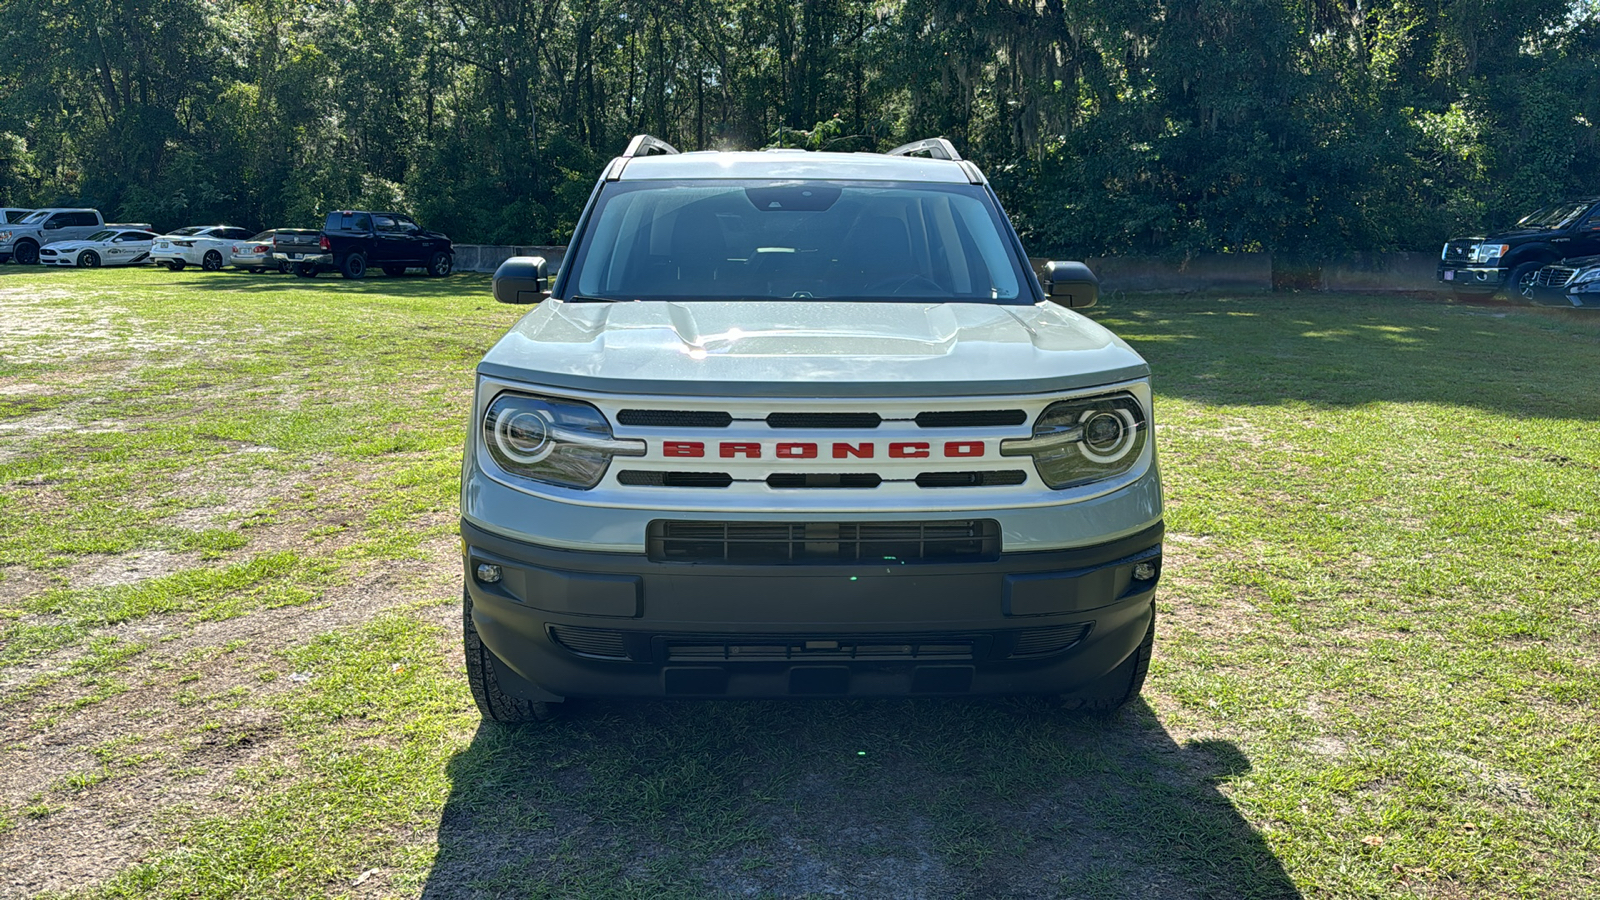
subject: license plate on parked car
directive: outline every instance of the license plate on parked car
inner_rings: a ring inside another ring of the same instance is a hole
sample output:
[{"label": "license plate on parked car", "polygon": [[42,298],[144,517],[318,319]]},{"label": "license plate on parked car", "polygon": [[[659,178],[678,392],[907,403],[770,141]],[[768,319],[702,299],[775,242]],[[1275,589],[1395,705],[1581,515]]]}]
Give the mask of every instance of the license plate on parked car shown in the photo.
[{"label": "license plate on parked car", "polygon": [[297,260],[302,258],[302,254],[298,253],[288,253],[290,259],[295,259]]},{"label": "license plate on parked car", "polygon": [[1444,281],[1454,281],[1455,272],[1452,270],[1446,270],[1444,273]]}]

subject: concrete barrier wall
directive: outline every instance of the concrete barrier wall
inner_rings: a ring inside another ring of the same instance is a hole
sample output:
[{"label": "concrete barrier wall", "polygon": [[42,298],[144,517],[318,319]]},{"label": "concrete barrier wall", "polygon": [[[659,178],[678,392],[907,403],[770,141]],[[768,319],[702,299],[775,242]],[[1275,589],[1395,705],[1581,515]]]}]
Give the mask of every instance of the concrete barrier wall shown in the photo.
[{"label": "concrete barrier wall", "polygon": [[[1158,292],[1221,290],[1248,291],[1270,291],[1276,286],[1336,292],[1439,291],[1444,287],[1435,280],[1436,255],[1424,252],[1356,254],[1341,260],[1295,266],[1276,264],[1271,253],[1202,254],[1187,258],[1141,257],[1091,257],[1084,260],[1100,279],[1103,291]],[[454,245],[456,271],[490,273],[511,256],[544,256],[553,277],[565,256],[565,246]],[[1031,259],[1036,275],[1047,260]]]}]

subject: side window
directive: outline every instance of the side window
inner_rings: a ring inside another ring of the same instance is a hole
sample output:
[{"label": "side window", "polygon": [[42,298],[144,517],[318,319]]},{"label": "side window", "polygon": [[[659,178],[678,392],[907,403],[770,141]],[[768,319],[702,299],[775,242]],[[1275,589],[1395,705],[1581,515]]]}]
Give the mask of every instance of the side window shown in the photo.
[{"label": "side window", "polygon": [[97,227],[100,223],[97,216],[91,212],[78,212],[69,214],[72,218],[71,225],[82,227]]},{"label": "side window", "polygon": [[357,213],[351,218],[347,218],[347,228],[357,231],[364,232],[368,232],[372,230],[372,221],[371,216],[365,213]]},{"label": "side window", "polygon": [[60,212],[53,215],[43,224],[47,227],[51,227],[58,228],[68,226],[72,224],[73,213]]},{"label": "side window", "polygon": [[404,216],[395,216],[397,230],[403,233],[413,231],[419,231],[421,230],[415,221],[408,217]]},{"label": "side window", "polygon": [[340,212],[329,212],[326,217],[324,227],[324,231],[336,231],[341,229],[343,224],[343,214]]},{"label": "side window", "polygon": [[377,232],[392,233],[400,230],[397,226],[395,219],[393,217],[384,215],[378,215],[374,217]]}]

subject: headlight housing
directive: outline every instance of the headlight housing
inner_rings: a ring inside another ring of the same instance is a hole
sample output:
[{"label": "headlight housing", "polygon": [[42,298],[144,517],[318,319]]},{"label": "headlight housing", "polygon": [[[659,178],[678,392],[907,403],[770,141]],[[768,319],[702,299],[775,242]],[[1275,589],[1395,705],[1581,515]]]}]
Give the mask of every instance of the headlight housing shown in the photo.
[{"label": "headlight housing", "polygon": [[1501,258],[1509,249],[1509,245],[1501,244],[1496,245],[1486,244],[1478,244],[1473,246],[1471,253],[1471,261],[1478,262],[1490,262]]},{"label": "headlight housing", "polygon": [[578,401],[503,391],[491,402],[483,418],[481,435],[486,450],[496,466],[508,475],[558,487],[587,490],[598,485],[614,456],[643,456],[647,450],[644,440],[615,439],[604,415],[594,406]]},{"label": "headlight housing", "polygon": [[1589,283],[1600,280],[1600,267],[1596,267],[1581,271],[1569,282],[1574,285]]},{"label": "headlight housing", "polygon": [[1149,419],[1136,398],[1126,392],[1056,402],[1047,408],[1036,420],[1031,438],[1004,440],[999,447],[1002,456],[1031,456],[1040,477],[1052,489],[1063,489],[1105,480],[1126,473],[1138,463],[1149,437]]}]

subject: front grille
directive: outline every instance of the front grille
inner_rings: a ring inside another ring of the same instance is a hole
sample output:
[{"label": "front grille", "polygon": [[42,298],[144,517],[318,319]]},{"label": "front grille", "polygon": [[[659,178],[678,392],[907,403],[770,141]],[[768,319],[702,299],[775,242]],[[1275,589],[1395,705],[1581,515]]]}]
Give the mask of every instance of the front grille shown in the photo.
[{"label": "front grille", "polygon": [[1021,470],[1000,470],[996,471],[928,472],[919,474],[915,480],[918,486],[924,488],[973,487],[1002,486],[1023,484],[1027,479],[1026,472]]},{"label": "front grille", "polygon": [[550,625],[549,632],[552,638],[566,649],[581,656],[611,659],[628,659],[624,646],[622,633],[617,631],[578,627]]},{"label": "front grille", "polygon": [[720,661],[753,662],[798,660],[807,662],[897,660],[969,660],[974,658],[974,641],[970,636],[877,634],[854,636],[803,636],[760,634],[695,636],[691,638],[666,640],[664,648],[668,662]]},{"label": "front grille", "polygon": [[1011,655],[1013,657],[1035,657],[1061,652],[1073,646],[1083,639],[1090,627],[1087,623],[1025,630],[1018,633]]},{"label": "front grille", "polygon": [[875,429],[882,423],[882,417],[876,413],[845,413],[802,412],[798,413],[770,413],[765,420],[768,427],[776,429],[799,428],[815,428],[819,429],[848,428]]},{"label": "front grille", "polygon": [[623,409],[618,412],[617,419],[619,424],[627,426],[650,427],[722,428],[728,427],[733,421],[731,414],[719,411]]},{"label": "front grille", "polygon": [[52,249],[44,249],[40,251],[40,256],[57,256],[57,251]]},{"label": "front grille", "polygon": [[1001,545],[999,524],[993,519],[920,522],[842,523],[720,522],[653,520],[647,529],[647,555],[651,561],[723,564],[835,564],[892,562],[899,563],[940,563],[993,561],[999,557]]},{"label": "front grille", "polygon": [[916,424],[922,428],[989,427],[1022,425],[1027,421],[1027,413],[1022,410],[977,410],[967,411],[923,412],[914,417]]},{"label": "front grille", "polygon": [[668,471],[625,470],[618,473],[618,482],[623,485],[689,488],[726,488],[734,482],[730,474],[722,472],[690,472]]},{"label": "front grille", "polygon": [[1469,241],[1448,242],[1445,248],[1443,260],[1450,263],[1465,263],[1470,261],[1468,257],[1471,249],[1475,242]]},{"label": "front grille", "polygon": [[874,473],[774,473],[767,477],[766,482],[769,487],[783,489],[828,488],[850,488],[861,489],[878,487],[882,481],[881,477]]},{"label": "front grille", "polygon": [[1548,266],[1536,271],[1532,283],[1537,286],[1558,288],[1566,286],[1577,273],[1577,269],[1573,268],[1554,266]]}]

